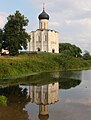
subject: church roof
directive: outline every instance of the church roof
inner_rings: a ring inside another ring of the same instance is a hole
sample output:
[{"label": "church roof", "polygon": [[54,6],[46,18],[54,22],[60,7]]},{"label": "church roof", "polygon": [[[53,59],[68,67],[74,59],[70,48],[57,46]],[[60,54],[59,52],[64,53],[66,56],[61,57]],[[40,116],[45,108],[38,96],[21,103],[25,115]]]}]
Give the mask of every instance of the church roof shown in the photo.
[{"label": "church roof", "polygon": [[38,16],[39,20],[44,19],[45,19],[49,20],[49,16],[45,11],[43,8],[43,12]]}]

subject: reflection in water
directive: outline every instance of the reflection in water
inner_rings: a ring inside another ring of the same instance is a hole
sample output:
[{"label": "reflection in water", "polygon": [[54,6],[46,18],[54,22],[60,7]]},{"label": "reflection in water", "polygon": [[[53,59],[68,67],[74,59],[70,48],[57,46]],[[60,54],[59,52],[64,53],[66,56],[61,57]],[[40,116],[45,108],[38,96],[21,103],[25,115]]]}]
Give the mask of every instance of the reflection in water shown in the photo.
[{"label": "reflection in water", "polygon": [[50,84],[44,85],[30,86],[30,96],[31,102],[36,103],[38,106],[39,104],[39,116],[40,120],[47,120],[49,116],[48,109],[48,105],[53,104],[59,100],[59,96],[58,92],[59,88],[59,84],[57,81],[56,83],[52,83]]},{"label": "reflection in water", "polygon": [[26,105],[29,100],[27,96],[27,89],[23,89],[19,87],[19,85],[15,86],[7,87],[6,88],[0,89],[0,95],[6,96],[7,98],[7,106],[0,106],[0,120],[13,120],[11,119],[16,120],[21,120],[25,119],[23,120],[28,120],[28,117],[27,112],[23,111],[24,106]]},{"label": "reflection in water", "polygon": [[[76,80],[71,77],[72,74],[69,74],[69,75],[71,79],[67,78],[66,75],[66,74],[58,72],[56,73],[50,73],[43,74],[45,73],[36,76],[28,77],[27,76],[27,80],[26,84],[20,85],[10,86],[7,84],[10,87],[6,87],[6,85],[3,86],[3,88],[0,88],[0,95],[2,95],[6,97],[7,99],[7,105],[6,107],[0,106],[0,120],[12,120],[13,117],[13,120],[28,120],[28,114],[30,119],[31,117],[31,113],[27,110],[26,109],[26,105],[28,104],[29,109],[33,110],[32,109],[28,103],[29,102],[37,104],[39,107],[39,112],[38,116],[40,120],[48,120],[49,116],[48,107],[48,105],[53,104],[54,104],[59,101],[59,89],[70,89],[71,87],[75,87],[81,83],[81,81],[76,79]],[[30,78],[33,82],[31,85]],[[60,78],[62,77],[60,76],[66,76],[64,77]],[[23,110],[25,109],[26,111]],[[28,80],[29,78],[29,82]],[[25,79],[24,80],[25,82]],[[54,83],[51,83],[52,82]]]},{"label": "reflection in water", "polygon": [[72,89],[70,88],[75,87],[81,83],[81,80],[69,79],[65,78],[67,79],[62,78],[60,82],[59,80],[59,89]]}]

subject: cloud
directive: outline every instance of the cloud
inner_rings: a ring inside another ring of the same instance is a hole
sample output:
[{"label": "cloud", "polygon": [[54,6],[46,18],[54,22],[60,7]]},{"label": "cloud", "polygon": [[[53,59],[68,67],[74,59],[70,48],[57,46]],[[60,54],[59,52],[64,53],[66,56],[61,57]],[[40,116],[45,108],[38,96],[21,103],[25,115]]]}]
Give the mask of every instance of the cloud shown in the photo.
[{"label": "cloud", "polygon": [[91,105],[91,98],[83,99],[76,100],[74,99],[69,99],[69,98],[65,100],[65,103],[76,103],[86,105]]},{"label": "cloud", "polygon": [[1,15],[0,17],[0,27],[1,29],[4,24],[3,21],[3,17]]},{"label": "cloud", "polygon": [[6,22],[7,13],[0,12],[0,28],[3,28]]},{"label": "cloud", "polygon": [[84,19],[72,20],[65,20],[65,23],[69,25],[70,24],[78,24],[91,26],[91,18],[86,18]]},{"label": "cloud", "polygon": [[52,26],[60,26],[60,23],[58,22],[49,22],[49,25]]}]

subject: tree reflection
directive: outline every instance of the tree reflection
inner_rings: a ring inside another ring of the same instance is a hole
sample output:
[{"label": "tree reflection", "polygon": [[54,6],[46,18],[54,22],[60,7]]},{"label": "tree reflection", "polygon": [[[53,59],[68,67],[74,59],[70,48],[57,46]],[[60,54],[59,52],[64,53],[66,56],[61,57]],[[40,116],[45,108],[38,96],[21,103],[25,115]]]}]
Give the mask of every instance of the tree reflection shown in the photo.
[{"label": "tree reflection", "polygon": [[28,120],[28,116],[26,112],[24,111],[23,110],[24,107],[29,100],[27,96],[27,89],[23,89],[19,87],[19,85],[15,86],[7,87],[6,88],[0,89],[0,95],[3,95],[7,97],[7,102],[8,100],[7,105],[6,107],[2,107],[1,105],[0,109],[1,113],[0,116],[0,120],[13,120],[11,119],[16,120],[20,120],[25,119],[23,120]]},{"label": "tree reflection", "polygon": [[81,83],[81,80],[69,79],[64,79],[66,78],[62,79],[59,81],[59,89],[69,89],[73,87],[75,87]]}]

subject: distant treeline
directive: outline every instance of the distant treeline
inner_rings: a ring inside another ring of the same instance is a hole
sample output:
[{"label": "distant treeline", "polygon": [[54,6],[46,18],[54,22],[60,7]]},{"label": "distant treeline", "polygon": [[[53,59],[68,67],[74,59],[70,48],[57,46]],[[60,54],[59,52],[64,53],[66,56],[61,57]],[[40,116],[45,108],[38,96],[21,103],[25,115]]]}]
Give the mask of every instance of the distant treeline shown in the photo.
[{"label": "distant treeline", "polygon": [[80,48],[75,45],[73,45],[69,43],[60,43],[59,46],[59,51],[61,54],[61,56],[66,56],[64,57],[68,56],[72,56],[78,58],[82,58],[86,60],[91,60],[91,56],[89,52],[88,51],[84,51],[84,53],[82,56],[82,52],[81,48]]}]

